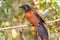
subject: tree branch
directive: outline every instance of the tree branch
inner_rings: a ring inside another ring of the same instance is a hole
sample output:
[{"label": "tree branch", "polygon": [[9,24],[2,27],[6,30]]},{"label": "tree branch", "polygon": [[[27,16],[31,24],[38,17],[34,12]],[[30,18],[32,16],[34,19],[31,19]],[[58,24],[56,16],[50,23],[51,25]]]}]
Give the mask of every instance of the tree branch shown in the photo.
[{"label": "tree branch", "polygon": [[[18,26],[14,26],[2,28],[0,28],[0,30],[4,30],[11,29],[22,28],[29,28],[27,27],[31,25],[20,25]],[[55,19],[57,20],[47,21],[46,20],[46,24],[53,23],[58,22],[56,21],[60,21],[60,19]]]},{"label": "tree branch", "polygon": [[0,30],[12,29],[20,28],[24,28],[25,27],[26,28],[30,25],[20,25],[18,26],[13,26],[2,28],[0,28]]},{"label": "tree branch", "polygon": [[48,24],[49,23],[54,23],[60,21],[60,19],[57,19],[55,20],[45,22]]}]

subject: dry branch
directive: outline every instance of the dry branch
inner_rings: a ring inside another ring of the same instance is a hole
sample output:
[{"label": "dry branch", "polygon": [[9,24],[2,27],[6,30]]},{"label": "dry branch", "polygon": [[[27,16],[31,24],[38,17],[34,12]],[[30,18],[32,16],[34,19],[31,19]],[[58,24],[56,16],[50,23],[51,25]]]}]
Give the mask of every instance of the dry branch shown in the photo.
[{"label": "dry branch", "polygon": [[60,21],[60,19],[57,19],[55,20],[45,22],[48,24],[49,23],[54,23]]},{"label": "dry branch", "polygon": [[[31,25],[20,25],[18,26],[14,26],[2,28],[0,28],[0,30],[12,29],[21,28],[25,28],[23,27],[27,28],[29,28],[27,27]],[[57,20],[47,21],[46,20],[46,24],[53,23],[60,21],[60,19],[55,19]]]},{"label": "dry branch", "polygon": [[25,26],[25,28],[29,25],[20,25],[18,26],[14,26],[2,28],[0,28],[0,30],[12,29],[20,28],[24,28]]}]

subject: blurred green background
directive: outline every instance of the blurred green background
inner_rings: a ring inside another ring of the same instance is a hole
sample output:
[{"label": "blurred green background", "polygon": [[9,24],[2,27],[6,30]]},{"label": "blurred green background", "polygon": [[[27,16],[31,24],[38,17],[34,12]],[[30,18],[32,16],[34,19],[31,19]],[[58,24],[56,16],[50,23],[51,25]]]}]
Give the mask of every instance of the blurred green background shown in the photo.
[{"label": "blurred green background", "polygon": [[[43,14],[41,15],[45,21],[49,21],[53,20],[60,19],[60,0],[35,0],[39,3],[34,4],[36,5],[33,4],[33,0],[0,0],[0,28],[3,28],[11,26],[15,26],[23,24],[23,25],[28,24],[29,24],[29,21],[25,18],[23,9],[19,8],[19,6],[23,4],[27,4],[33,7],[38,9],[38,8],[42,10],[43,12]],[[0,30],[0,40],[33,40],[32,35],[32,31],[33,33],[34,28],[29,25],[29,27],[27,28],[24,27],[24,28],[8,29],[6,30]],[[49,36],[50,40],[60,40],[60,21],[58,21],[56,22],[47,24],[47,26],[45,23],[45,25],[47,28],[49,32],[50,38]],[[40,39],[38,36],[39,39],[37,40],[41,40]]]}]

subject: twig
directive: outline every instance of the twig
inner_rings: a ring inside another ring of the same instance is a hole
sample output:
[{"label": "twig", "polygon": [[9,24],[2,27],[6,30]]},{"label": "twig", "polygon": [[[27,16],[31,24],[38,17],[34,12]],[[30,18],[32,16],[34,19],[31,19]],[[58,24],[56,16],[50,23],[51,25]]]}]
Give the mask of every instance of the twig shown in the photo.
[{"label": "twig", "polygon": [[[18,26],[14,26],[2,28],[0,28],[0,30],[12,29],[21,28],[25,28],[23,27],[27,28],[29,28],[27,27],[31,25],[20,25]],[[46,24],[53,23],[58,22],[56,21],[60,21],[60,19],[55,19],[57,20],[47,21],[46,20]]]},{"label": "twig", "polygon": [[20,28],[24,28],[25,26],[25,28],[29,25],[20,25],[18,26],[14,26],[2,28],[0,28],[0,30],[12,29]]},{"label": "twig", "polygon": [[26,40],[25,36],[23,35],[22,34],[23,39]]},{"label": "twig", "polygon": [[45,22],[48,24],[49,23],[54,23],[58,21],[60,21],[60,19],[57,19],[55,20]]},{"label": "twig", "polygon": [[58,29],[56,27],[54,30],[56,34],[56,40],[59,40],[58,31]]}]

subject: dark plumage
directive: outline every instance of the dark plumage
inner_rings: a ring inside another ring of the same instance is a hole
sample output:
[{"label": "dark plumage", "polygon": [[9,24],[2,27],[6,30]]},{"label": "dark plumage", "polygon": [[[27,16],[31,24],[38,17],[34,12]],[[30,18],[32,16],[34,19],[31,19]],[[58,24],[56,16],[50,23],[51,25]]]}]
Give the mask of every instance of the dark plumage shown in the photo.
[{"label": "dark plumage", "polygon": [[19,8],[23,8],[24,9],[26,18],[30,21],[32,25],[36,26],[37,28],[36,27],[39,37],[40,35],[41,40],[50,40],[48,38],[48,34],[47,30],[44,25],[43,23],[46,23],[44,21],[38,14],[35,10],[32,9],[34,8],[29,8],[31,7],[27,5],[23,5]]}]

